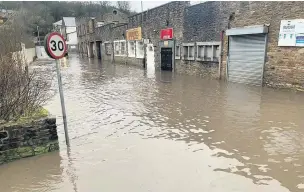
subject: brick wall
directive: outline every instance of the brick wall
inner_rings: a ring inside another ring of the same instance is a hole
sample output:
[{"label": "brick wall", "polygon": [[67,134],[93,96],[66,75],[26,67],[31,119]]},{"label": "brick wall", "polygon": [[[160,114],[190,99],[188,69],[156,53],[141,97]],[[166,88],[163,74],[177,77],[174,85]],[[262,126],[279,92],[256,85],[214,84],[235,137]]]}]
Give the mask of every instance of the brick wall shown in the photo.
[{"label": "brick wall", "polygon": [[[304,48],[296,47],[278,47],[278,39],[281,20],[304,19],[304,4],[301,2],[282,2],[249,2],[236,11],[234,17],[231,21],[231,27],[233,28],[254,25],[258,25],[269,24],[268,42],[267,49],[267,54],[264,72],[264,84],[269,86],[280,87],[303,86],[304,80],[304,62],[303,64],[304,56]],[[227,44],[225,47],[225,53],[227,53]],[[226,54],[224,58],[226,61]],[[225,64],[223,69],[225,70]]]}]

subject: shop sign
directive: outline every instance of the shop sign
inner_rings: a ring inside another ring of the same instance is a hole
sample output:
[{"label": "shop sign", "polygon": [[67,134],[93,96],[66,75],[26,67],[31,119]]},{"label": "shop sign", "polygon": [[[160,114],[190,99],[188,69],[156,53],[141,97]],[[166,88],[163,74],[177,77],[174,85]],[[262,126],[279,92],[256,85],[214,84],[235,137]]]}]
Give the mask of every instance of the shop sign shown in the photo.
[{"label": "shop sign", "polygon": [[169,44],[168,41],[164,41],[164,46],[167,47],[168,47]]},{"label": "shop sign", "polygon": [[297,19],[295,20],[282,20],[281,22],[280,31],[279,35],[278,46],[303,46],[304,48],[304,19]]},{"label": "shop sign", "polygon": [[89,28],[89,33],[93,33],[94,31],[93,23],[94,24],[93,22],[95,21],[91,20],[90,20],[88,24]]},{"label": "shop sign", "polygon": [[126,39],[129,40],[142,40],[142,34],[141,27],[136,28],[130,29],[126,31]]},{"label": "shop sign", "polygon": [[160,32],[160,39],[165,40],[174,38],[173,37],[173,28],[169,28],[165,29],[162,29]]}]

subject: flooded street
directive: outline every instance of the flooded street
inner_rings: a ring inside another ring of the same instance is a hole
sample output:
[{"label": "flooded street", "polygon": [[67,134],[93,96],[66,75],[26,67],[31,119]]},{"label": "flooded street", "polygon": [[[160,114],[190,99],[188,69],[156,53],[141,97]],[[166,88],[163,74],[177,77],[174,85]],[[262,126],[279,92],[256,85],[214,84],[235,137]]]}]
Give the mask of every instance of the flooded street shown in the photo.
[{"label": "flooded street", "polygon": [[[304,191],[304,94],[299,92],[247,86],[239,84],[229,84],[215,80],[205,80],[197,77],[173,74],[171,72],[149,71],[130,66],[109,64],[72,55],[62,69],[68,124],[71,146],[70,150],[66,148],[57,83],[54,78],[54,89],[57,93],[45,107],[57,117],[58,131],[60,143],[60,151],[21,160],[0,166],[0,178],[1,192],[93,192],[98,191],[117,192],[121,191],[136,192],[148,191],[155,192],[224,192],[246,191],[251,192],[269,192]],[[46,66],[55,74],[55,63]]]}]

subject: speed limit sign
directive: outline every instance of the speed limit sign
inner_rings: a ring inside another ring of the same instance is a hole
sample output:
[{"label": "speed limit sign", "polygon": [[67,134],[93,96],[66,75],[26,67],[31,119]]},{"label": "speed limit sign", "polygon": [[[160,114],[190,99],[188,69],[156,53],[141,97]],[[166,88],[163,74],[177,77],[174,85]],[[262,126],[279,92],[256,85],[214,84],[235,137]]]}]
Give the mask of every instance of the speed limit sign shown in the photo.
[{"label": "speed limit sign", "polygon": [[65,134],[66,142],[67,146],[69,146],[69,139],[67,127],[66,113],[65,108],[63,91],[61,75],[59,61],[59,59],[64,57],[66,53],[67,49],[67,47],[64,39],[62,35],[57,32],[53,32],[46,35],[44,43],[44,47],[47,54],[52,58],[56,60],[56,67],[58,83],[61,104],[63,121]]},{"label": "speed limit sign", "polygon": [[54,59],[59,59],[65,56],[66,50],[67,52],[67,47],[64,39],[62,35],[57,32],[53,32],[49,34],[48,34],[45,39],[45,50],[50,57]]}]

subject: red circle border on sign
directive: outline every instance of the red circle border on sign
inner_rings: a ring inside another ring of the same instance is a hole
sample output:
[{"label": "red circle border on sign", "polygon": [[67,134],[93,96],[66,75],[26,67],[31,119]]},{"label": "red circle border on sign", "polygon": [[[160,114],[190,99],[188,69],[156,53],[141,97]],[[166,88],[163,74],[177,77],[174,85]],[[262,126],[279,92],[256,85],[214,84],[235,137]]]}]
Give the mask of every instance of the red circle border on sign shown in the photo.
[{"label": "red circle border on sign", "polygon": [[[59,33],[57,32],[52,32],[48,37],[47,42],[47,46],[46,44],[49,53],[52,57],[54,59],[59,59],[63,57],[64,57],[65,54],[67,50],[67,46],[63,36]],[[64,43],[64,51],[62,55],[60,56],[55,56],[52,52],[49,46],[49,42],[52,36],[53,36],[56,35],[60,36],[60,39],[61,37]]]}]

